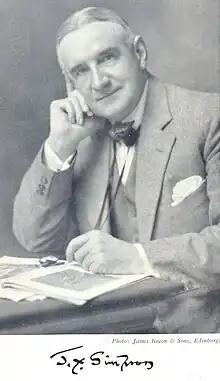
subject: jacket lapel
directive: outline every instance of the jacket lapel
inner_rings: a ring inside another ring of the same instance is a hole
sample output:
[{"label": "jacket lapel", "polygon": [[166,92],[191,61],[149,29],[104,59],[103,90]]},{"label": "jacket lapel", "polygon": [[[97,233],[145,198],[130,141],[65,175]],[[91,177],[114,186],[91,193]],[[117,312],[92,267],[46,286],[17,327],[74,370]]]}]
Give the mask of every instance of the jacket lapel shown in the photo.
[{"label": "jacket lapel", "polygon": [[167,130],[165,128],[172,119],[168,106],[166,90],[163,84],[153,77],[149,77],[147,97],[144,118],[141,129],[139,141],[137,149],[137,162],[136,185],[136,198],[137,216],[139,227],[139,235],[140,241],[145,240],[150,240],[152,235],[156,214],[162,188],[164,175],[171,151],[175,142],[175,135]]}]

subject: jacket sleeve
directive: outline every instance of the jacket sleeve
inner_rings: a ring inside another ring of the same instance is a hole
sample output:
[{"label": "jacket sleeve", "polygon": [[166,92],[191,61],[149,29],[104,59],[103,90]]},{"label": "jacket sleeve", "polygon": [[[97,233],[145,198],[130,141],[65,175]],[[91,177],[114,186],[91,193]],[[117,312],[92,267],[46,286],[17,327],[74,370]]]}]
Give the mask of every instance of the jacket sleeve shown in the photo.
[{"label": "jacket sleeve", "polygon": [[72,167],[64,171],[55,172],[46,167],[42,162],[42,157],[43,147],[35,159],[32,165],[24,176],[19,190],[15,198],[13,216],[13,231],[20,244],[26,249],[31,252],[47,252],[63,254],[68,240],[69,233],[72,238],[78,234],[76,219],[72,218],[74,214],[74,206],[72,197],[73,193],[73,169]]},{"label": "jacket sleeve", "polygon": [[202,285],[218,284],[220,277],[220,129],[219,118],[214,119],[205,132],[206,136],[203,154],[204,163],[206,169],[207,193],[209,200],[209,217],[210,225],[205,228],[199,233],[189,233],[178,236],[171,237],[142,242],[148,259],[154,270],[158,272],[162,278],[184,282],[187,289],[192,289]]}]

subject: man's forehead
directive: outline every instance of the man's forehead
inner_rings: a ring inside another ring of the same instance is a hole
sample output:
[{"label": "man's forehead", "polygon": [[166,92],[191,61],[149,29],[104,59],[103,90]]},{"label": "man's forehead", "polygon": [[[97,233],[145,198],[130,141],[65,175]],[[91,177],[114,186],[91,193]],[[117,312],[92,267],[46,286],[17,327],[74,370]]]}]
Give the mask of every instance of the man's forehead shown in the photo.
[{"label": "man's forehead", "polygon": [[127,32],[125,30],[120,24],[112,22],[101,22],[97,21],[86,25],[75,31],[71,32],[64,37],[60,44],[59,49],[59,55],[68,63],[70,57],[79,60],[85,56],[85,54],[95,54],[102,50],[112,46],[117,45],[122,41],[125,36]]}]

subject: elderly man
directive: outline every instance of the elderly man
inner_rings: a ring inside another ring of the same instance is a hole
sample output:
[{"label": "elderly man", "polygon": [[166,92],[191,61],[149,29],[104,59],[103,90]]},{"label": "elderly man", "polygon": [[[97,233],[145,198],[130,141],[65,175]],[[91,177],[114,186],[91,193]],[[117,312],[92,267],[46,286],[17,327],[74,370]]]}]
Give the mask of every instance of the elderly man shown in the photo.
[{"label": "elderly man", "polygon": [[77,260],[85,268],[98,273],[124,274],[143,273],[160,278],[183,283],[186,291],[204,287],[214,287],[219,279],[220,269],[220,133],[218,121],[219,100],[218,95],[199,93],[161,82],[147,71],[147,51],[142,36],[135,35],[125,21],[112,11],[102,8],[90,7],[74,13],[62,24],[57,37],[57,57],[66,81],[67,98],[53,101],[51,105],[51,120],[49,136],[23,180],[15,201],[13,226],[16,237],[25,248],[32,252],[66,253],[68,261]]}]

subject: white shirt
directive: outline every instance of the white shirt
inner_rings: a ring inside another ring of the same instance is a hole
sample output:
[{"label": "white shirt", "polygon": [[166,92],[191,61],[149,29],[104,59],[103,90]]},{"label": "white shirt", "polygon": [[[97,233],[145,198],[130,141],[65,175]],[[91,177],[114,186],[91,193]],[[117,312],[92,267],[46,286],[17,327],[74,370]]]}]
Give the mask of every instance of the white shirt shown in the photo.
[{"label": "white shirt", "polygon": [[[122,182],[125,186],[131,165],[134,156],[135,150],[135,145],[128,147],[121,141],[117,143],[116,147],[116,156],[119,173],[120,174],[124,165],[125,160],[126,160],[124,173],[123,172]],[[131,114],[122,121],[123,123],[127,122],[134,121],[133,128],[137,128],[141,125],[144,113],[144,110],[146,102],[147,90],[147,86],[148,82],[147,81],[141,98],[138,104]]]},{"label": "white shirt", "polygon": [[[125,163],[125,167],[122,179],[122,183],[125,185],[128,177],[135,151],[135,146],[127,147],[122,141],[116,143],[116,157],[118,168],[119,176]],[[56,172],[67,170],[71,166],[73,155],[72,155],[64,162],[59,158],[46,141],[44,147],[44,161],[46,166],[52,170]],[[123,123],[125,122],[134,121],[133,128],[138,128],[141,124],[143,118],[146,101],[148,83],[147,81],[141,98],[138,104],[131,114],[122,121]],[[152,268],[147,258],[146,254],[142,245],[138,243],[134,243],[135,246],[139,252],[143,261],[146,271],[147,275],[156,277],[158,278],[159,276]]]}]

